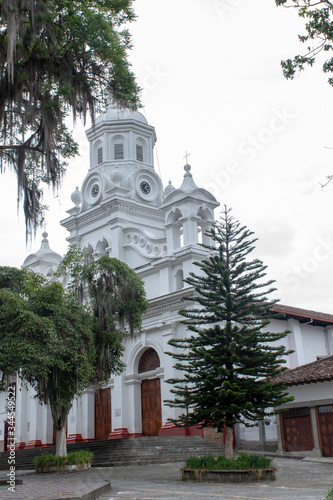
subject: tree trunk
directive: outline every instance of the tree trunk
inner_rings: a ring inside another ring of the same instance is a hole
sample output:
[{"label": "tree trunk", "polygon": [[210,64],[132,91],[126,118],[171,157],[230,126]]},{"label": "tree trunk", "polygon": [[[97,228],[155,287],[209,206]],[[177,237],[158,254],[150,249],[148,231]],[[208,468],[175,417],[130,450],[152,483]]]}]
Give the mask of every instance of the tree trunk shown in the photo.
[{"label": "tree trunk", "polygon": [[50,398],[49,401],[53,421],[56,432],[56,456],[67,456],[66,437],[67,421],[69,412],[72,407],[72,402],[66,406],[60,404],[62,403],[57,404],[58,401],[54,402],[54,400]]},{"label": "tree trunk", "polygon": [[60,429],[56,429],[56,450],[55,455],[58,456],[65,456],[67,455],[66,436],[66,425]]},{"label": "tree trunk", "polygon": [[231,460],[233,457],[233,427],[226,426],[225,429],[225,458]]}]

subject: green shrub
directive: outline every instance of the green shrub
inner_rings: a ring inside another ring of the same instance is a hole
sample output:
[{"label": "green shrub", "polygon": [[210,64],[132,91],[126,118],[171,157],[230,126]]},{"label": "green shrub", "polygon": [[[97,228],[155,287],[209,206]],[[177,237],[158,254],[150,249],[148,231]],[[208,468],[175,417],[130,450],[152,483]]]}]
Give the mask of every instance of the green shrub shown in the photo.
[{"label": "green shrub", "polygon": [[81,450],[79,451],[70,453],[66,456],[57,456],[50,454],[45,453],[35,458],[34,461],[35,470],[39,469],[43,469],[51,467],[57,467],[61,466],[70,465],[91,464],[93,457],[93,453],[86,450]]},{"label": "green shrub", "polygon": [[75,465],[91,463],[94,457],[93,453],[86,450],[80,450],[80,451],[68,453],[66,459],[67,457],[67,463],[70,464],[75,464]]},{"label": "green shrub", "polygon": [[327,494],[325,498],[325,500],[333,500],[333,489],[331,489]]},{"label": "green shrub", "polygon": [[272,463],[271,460],[263,456],[243,453],[229,461],[222,454],[215,458],[211,455],[198,457],[191,457],[186,460],[185,464],[185,468],[196,469],[219,470],[240,470],[263,469],[272,467]]}]

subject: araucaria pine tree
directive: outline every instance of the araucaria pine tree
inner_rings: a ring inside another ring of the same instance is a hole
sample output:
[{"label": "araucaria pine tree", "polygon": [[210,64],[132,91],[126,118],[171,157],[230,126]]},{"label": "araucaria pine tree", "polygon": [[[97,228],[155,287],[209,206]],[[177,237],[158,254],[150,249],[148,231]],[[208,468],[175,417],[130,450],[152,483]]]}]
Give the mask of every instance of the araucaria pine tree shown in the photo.
[{"label": "araucaria pine tree", "polygon": [[247,423],[263,418],[270,413],[272,408],[290,400],[282,383],[273,384],[269,379],[279,373],[288,353],[279,341],[289,332],[272,333],[267,328],[273,315],[272,308],[276,301],[268,300],[267,295],[273,291],[272,281],[265,281],[265,267],[259,259],[249,260],[249,254],[253,251],[256,238],[252,237],[253,233],[243,226],[230,214],[230,210],[225,207],[221,218],[208,233],[211,238],[211,245],[202,245],[210,251],[208,258],[195,264],[200,268],[200,274],[191,273],[185,282],[197,292],[187,299],[193,302],[193,307],[180,311],[190,332],[186,339],[171,339],[168,344],[175,348],[170,355],[177,360],[175,368],[181,371],[179,378],[169,379],[175,399],[165,402],[172,407],[184,408],[185,412],[172,422],[178,425],[198,425],[202,427],[214,426],[220,432],[226,429],[226,458],[233,458],[233,426],[239,422]]}]

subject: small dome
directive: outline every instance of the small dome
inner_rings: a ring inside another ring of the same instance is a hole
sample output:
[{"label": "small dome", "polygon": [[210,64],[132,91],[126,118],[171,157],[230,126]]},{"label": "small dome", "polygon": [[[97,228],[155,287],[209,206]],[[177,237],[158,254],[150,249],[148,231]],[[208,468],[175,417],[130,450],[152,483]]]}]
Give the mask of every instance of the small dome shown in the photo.
[{"label": "small dome", "polygon": [[50,249],[49,244],[47,237],[48,237],[47,231],[42,233],[43,238],[40,249],[35,253],[28,255],[23,264],[21,268],[25,268],[29,267],[33,269],[37,266],[45,267],[46,263],[48,266],[52,265],[56,268],[59,264],[62,259],[61,255],[55,252]]},{"label": "small dome", "polygon": [[176,189],[172,184],[171,179],[168,184],[164,190],[164,194],[165,198],[167,196]]},{"label": "small dome", "polygon": [[106,113],[96,118],[96,124],[100,123],[104,121],[111,121],[132,120],[137,121],[145,124],[149,124],[146,119],[142,113],[125,108],[122,108],[115,104],[111,104]]}]

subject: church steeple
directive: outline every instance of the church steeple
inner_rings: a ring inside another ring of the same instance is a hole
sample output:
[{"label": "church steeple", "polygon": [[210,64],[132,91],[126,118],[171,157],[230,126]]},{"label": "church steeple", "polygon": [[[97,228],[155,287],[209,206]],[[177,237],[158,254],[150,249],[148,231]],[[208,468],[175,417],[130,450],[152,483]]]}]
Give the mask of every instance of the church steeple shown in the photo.
[{"label": "church steeple", "polygon": [[86,132],[90,145],[90,167],[79,192],[75,191],[72,196],[74,207],[68,210],[69,217],[61,223],[70,231],[69,242],[78,244],[84,248],[89,248],[101,255],[108,255],[125,260],[138,266],[144,265],[166,253],[164,219],[164,214],[160,209],[163,199],[163,187],[161,179],[154,169],[153,150],[156,139],[155,128],[149,125],[142,113],[122,108],[111,103],[106,113],[96,119],[95,125]]},{"label": "church steeple", "polygon": [[119,107],[115,103],[111,103],[106,113],[96,118],[94,126],[89,129],[86,134],[90,144],[90,166],[88,174],[83,183],[81,191],[82,195],[82,201],[81,212],[98,205],[108,199],[115,194],[124,198],[136,199],[141,202],[158,207],[162,203],[163,189],[160,179],[154,170],[154,161],[153,150],[156,140],[156,135],[154,127],[150,126],[142,113]]}]

